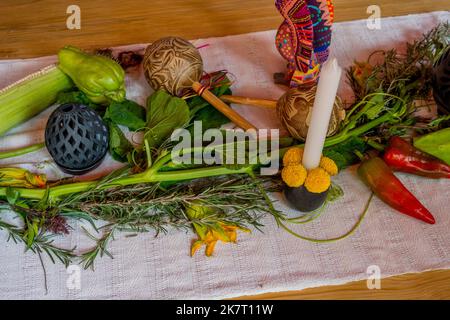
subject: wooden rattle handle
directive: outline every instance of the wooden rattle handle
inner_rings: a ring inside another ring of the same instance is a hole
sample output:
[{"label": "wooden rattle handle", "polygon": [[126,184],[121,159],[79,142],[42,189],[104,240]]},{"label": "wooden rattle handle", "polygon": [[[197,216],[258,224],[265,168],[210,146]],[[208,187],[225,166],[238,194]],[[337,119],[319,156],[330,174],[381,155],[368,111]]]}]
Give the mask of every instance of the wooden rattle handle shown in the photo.
[{"label": "wooden rattle handle", "polygon": [[272,109],[276,109],[277,105],[277,101],[275,100],[269,100],[253,98],[239,96],[227,95],[223,95],[219,98],[226,102],[231,103],[248,105],[265,108]]},{"label": "wooden rattle handle", "polygon": [[245,130],[252,129],[256,129],[256,127],[254,126],[226,104],[198,82],[194,82],[192,87],[197,94],[207,101],[234,123],[241,128]]}]

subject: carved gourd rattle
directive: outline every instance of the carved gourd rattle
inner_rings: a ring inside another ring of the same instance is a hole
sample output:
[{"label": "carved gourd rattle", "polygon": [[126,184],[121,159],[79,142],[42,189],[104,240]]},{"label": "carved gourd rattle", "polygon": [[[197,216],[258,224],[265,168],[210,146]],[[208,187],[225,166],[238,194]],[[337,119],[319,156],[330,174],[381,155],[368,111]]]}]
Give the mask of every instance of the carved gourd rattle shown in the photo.
[{"label": "carved gourd rattle", "polygon": [[144,73],[149,84],[155,90],[163,89],[176,96],[182,96],[187,89],[192,89],[238,126],[245,130],[256,128],[239,114],[218,98],[199,82],[203,73],[203,62],[199,52],[191,43],[181,38],[175,37],[168,37],[159,40],[148,46],[145,53],[143,63]]},{"label": "carved gourd rattle", "polygon": [[[222,100],[229,103],[241,104],[271,109],[276,109],[280,121],[293,137],[301,140],[305,140],[308,132],[310,117],[316,93],[316,85],[304,88],[292,88],[280,97],[278,101],[244,97],[239,96],[225,95],[221,96]],[[340,124],[345,117],[345,111],[339,98],[336,98],[328,129],[327,135],[330,136],[337,132]]]}]

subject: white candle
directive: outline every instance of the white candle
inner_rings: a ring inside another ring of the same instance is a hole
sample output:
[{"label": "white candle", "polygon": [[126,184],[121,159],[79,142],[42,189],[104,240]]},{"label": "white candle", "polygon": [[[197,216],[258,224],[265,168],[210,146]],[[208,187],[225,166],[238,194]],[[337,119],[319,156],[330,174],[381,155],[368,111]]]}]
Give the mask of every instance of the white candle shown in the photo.
[{"label": "white candle", "polygon": [[320,76],[318,84],[310,122],[306,140],[303,158],[303,164],[306,169],[309,170],[316,168],[319,166],[323,148],[327,133],[330,119],[332,113],[337,92],[341,76],[342,70],[338,64],[337,60],[334,58],[324,64],[321,70]]}]

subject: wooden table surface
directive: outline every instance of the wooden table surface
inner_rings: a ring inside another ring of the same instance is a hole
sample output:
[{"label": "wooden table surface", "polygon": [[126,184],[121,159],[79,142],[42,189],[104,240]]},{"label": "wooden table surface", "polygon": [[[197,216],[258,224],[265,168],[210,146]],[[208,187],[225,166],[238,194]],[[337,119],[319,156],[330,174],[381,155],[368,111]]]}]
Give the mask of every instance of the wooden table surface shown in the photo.
[{"label": "wooden table surface", "polygon": [[[168,35],[177,35],[190,39],[252,32],[277,28],[281,20],[280,16],[274,6],[274,0],[127,0],[0,0],[0,58],[11,58],[53,55],[64,45],[71,44],[87,49],[138,43],[147,43]],[[369,4],[376,4],[380,6],[382,16],[400,15],[438,10],[450,10],[450,0],[379,0],[375,1],[365,0],[335,0],[335,16],[337,21],[368,18],[366,11]],[[78,4],[81,12],[81,30],[67,30],[66,19],[70,16],[65,12],[70,4]]]},{"label": "wooden table surface", "polygon": [[[163,36],[176,35],[191,39],[245,33],[264,30],[276,29],[281,20],[275,8],[273,0],[131,0],[127,1],[119,0],[1,0],[0,5],[0,59],[32,57],[55,54],[59,48],[67,44],[79,46],[86,49],[101,48],[112,46],[150,42]],[[337,286],[329,286],[298,291],[265,294],[246,298],[253,299],[450,299],[450,270],[445,271],[439,270],[425,273],[404,275],[383,279],[381,283],[381,290],[367,290],[366,280]],[[335,15],[337,21],[342,21],[367,18],[367,5],[376,4],[380,6],[382,16],[392,16],[441,10],[450,10],[450,0],[376,0],[335,0]],[[75,3],[81,7],[81,30],[67,30],[66,23],[68,6]]]}]

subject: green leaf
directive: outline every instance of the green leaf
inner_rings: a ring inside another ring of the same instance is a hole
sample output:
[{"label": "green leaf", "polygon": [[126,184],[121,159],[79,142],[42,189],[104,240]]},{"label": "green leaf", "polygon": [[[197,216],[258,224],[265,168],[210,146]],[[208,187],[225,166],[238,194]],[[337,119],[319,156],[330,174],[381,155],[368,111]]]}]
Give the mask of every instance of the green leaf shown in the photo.
[{"label": "green leaf", "polygon": [[16,190],[12,188],[8,187],[6,191],[6,198],[7,202],[11,205],[15,205],[18,199],[19,199],[20,193]]},{"label": "green leaf", "polygon": [[20,207],[26,209],[30,209],[30,205],[25,201],[23,200],[20,200],[16,201],[15,205],[16,207]]},{"label": "green leaf", "polygon": [[[208,102],[202,98],[198,96],[190,98],[187,102],[191,111],[191,122],[198,121],[202,121],[203,132],[211,128],[218,128],[224,124],[228,123],[231,121]],[[219,97],[225,94],[230,94],[232,93],[228,85],[226,85],[210,90],[218,97]]]},{"label": "green leaf", "polygon": [[367,102],[367,108],[364,113],[370,121],[376,118],[377,118],[384,108],[384,96],[380,94],[378,94],[373,97]]},{"label": "green leaf", "polygon": [[61,217],[65,217],[69,219],[80,220],[78,221],[83,221],[83,220],[88,222],[94,230],[98,232],[98,229],[92,217],[88,214],[84,212],[80,211],[67,211],[63,212],[58,213]]},{"label": "green leaf", "polygon": [[71,103],[77,103],[85,105],[93,109],[98,109],[101,107],[100,106],[94,103],[81,91],[75,90],[77,91],[60,92],[57,97],[57,102],[58,104]]},{"label": "green leaf", "polygon": [[356,156],[355,151],[359,151],[360,153],[364,153],[368,148],[367,144],[365,143],[363,139],[357,137],[353,137],[341,143],[331,147],[325,148],[323,151],[323,155],[328,157],[332,159],[336,164],[340,170],[344,169],[349,166],[359,162],[360,159]]},{"label": "green leaf", "polygon": [[145,139],[147,139],[150,148],[155,148],[160,146],[165,140],[169,138],[173,131],[178,128],[184,127],[189,120],[190,117],[189,108],[185,100],[177,97],[174,97],[164,91],[160,90],[150,96],[147,101],[147,126],[148,130],[145,135]]},{"label": "green leaf", "polygon": [[47,188],[44,195],[39,201],[36,205],[36,208],[43,210],[47,209],[50,205],[50,201],[49,194],[50,190],[51,189]]},{"label": "green leaf", "polygon": [[27,225],[27,229],[24,235],[26,239],[27,247],[28,249],[31,248],[38,233],[39,232],[37,222],[30,222],[28,219],[26,223]]},{"label": "green leaf", "polygon": [[117,125],[109,121],[109,132],[110,136],[109,143],[109,150],[112,157],[116,160],[122,162],[128,162],[128,156],[134,149],[134,148]]},{"label": "green leaf", "polygon": [[104,118],[109,119],[116,124],[125,126],[132,131],[144,128],[146,124],[146,112],[145,108],[134,102],[135,101],[126,100],[122,102],[113,102],[107,109]]},{"label": "green leaf", "polygon": [[219,128],[223,125],[230,122],[230,120],[219,111],[212,106],[208,106],[198,111],[193,119],[193,121],[202,121],[202,127],[203,131],[205,131],[212,128]]},{"label": "green leaf", "polygon": [[450,165],[450,128],[446,128],[414,139],[414,146],[420,150],[431,155],[432,155]]}]

